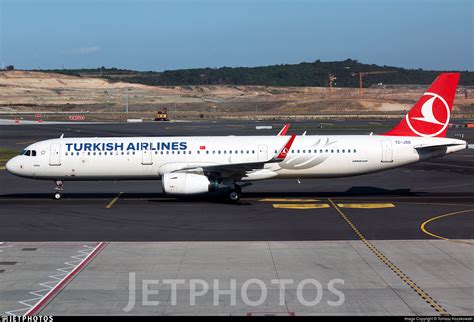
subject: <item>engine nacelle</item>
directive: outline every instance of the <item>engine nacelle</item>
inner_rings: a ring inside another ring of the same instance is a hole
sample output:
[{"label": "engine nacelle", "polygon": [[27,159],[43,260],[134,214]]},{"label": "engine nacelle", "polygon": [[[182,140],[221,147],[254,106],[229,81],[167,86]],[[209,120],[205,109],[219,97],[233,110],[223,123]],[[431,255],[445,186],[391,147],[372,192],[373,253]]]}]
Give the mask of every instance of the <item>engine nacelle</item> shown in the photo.
[{"label": "engine nacelle", "polygon": [[203,175],[191,173],[167,173],[162,175],[162,184],[164,192],[170,194],[193,194],[204,193],[214,191],[218,189],[219,185],[218,180]]}]

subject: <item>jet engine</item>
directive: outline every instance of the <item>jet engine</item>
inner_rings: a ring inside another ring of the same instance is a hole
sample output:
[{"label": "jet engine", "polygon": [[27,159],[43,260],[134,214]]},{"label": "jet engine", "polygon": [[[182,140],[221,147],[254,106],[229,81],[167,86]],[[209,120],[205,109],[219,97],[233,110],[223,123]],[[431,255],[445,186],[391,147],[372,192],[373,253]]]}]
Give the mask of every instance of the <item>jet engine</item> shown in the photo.
[{"label": "jet engine", "polygon": [[172,194],[193,194],[204,193],[218,190],[219,186],[219,182],[215,179],[203,175],[191,173],[167,173],[162,175],[162,186],[165,193]]}]

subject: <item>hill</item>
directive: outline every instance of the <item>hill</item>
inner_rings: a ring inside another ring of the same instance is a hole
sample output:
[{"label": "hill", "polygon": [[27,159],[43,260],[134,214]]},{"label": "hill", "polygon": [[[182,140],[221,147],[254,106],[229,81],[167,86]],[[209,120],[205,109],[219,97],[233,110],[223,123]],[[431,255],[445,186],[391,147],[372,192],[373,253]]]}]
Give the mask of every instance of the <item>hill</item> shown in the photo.
[{"label": "hill", "polygon": [[[409,84],[430,84],[441,71],[402,68],[360,63],[356,60],[348,59],[343,61],[327,62],[316,61],[310,63],[306,62],[298,64],[287,64],[259,67],[234,67],[184,69],[159,72],[151,71],[135,71],[123,69],[101,67],[96,69],[71,69],[47,70],[46,72],[60,73],[70,75],[107,78],[112,81],[119,81],[156,86],[203,85],[249,85],[272,86],[302,86],[323,87],[328,85],[328,74],[336,76],[335,87],[359,87],[359,81],[358,72],[382,71],[391,73],[376,75],[370,75],[364,78],[363,87],[370,87],[379,83],[404,85]],[[474,72],[464,71],[461,76],[460,85],[474,86]]]}]

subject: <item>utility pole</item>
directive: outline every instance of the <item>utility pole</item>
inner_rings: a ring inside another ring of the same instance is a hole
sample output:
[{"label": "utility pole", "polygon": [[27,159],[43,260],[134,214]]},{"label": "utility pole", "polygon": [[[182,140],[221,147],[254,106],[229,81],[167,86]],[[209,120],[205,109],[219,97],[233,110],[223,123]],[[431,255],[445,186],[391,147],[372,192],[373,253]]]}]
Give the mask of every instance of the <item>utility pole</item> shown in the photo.
[{"label": "utility pole", "polygon": [[126,88],[126,111],[127,115],[129,111],[128,96],[128,88]]}]

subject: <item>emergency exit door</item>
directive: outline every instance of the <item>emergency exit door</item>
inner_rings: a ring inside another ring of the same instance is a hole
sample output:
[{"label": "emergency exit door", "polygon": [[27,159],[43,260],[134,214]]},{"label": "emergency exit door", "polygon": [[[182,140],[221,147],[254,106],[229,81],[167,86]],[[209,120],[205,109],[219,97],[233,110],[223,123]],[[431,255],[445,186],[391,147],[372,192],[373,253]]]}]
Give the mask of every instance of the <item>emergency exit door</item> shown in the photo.
[{"label": "emergency exit door", "polygon": [[382,143],[382,157],[381,162],[393,162],[393,156],[392,141],[390,140],[383,140]]},{"label": "emergency exit door", "polygon": [[267,145],[259,145],[258,148],[258,161],[266,161],[268,160],[268,156]]}]

